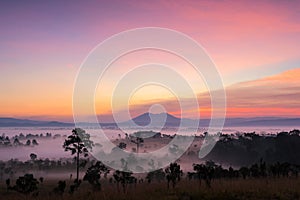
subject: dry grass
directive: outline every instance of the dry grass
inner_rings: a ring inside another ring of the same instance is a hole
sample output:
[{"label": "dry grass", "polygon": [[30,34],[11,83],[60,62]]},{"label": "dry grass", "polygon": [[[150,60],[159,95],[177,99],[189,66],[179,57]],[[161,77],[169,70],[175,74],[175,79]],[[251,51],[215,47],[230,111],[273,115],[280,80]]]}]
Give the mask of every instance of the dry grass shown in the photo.
[{"label": "dry grass", "polygon": [[72,195],[65,193],[62,197],[51,194],[52,189],[56,186],[56,182],[50,181],[39,186],[39,194],[37,197],[27,196],[11,191],[7,192],[4,185],[1,185],[1,194],[0,199],[10,200],[25,199],[50,200],[57,200],[61,199],[70,200],[80,199],[89,200],[97,199],[118,200],[122,199],[143,200],[151,199],[155,200],[162,199],[169,199],[167,200],[175,199],[224,199],[253,199],[257,200],[262,199],[284,199],[288,200],[293,199],[300,199],[300,179],[290,178],[273,179],[270,178],[266,179],[254,179],[244,180],[240,179],[230,180],[216,180],[212,182],[212,187],[208,188],[202,183],[201,187],[197,181],[191,181],[183,180],[173,189],[168,190],[165,182],[161,183],[143,183],[129,186],[126,195],[122,191],[118,192],[115,184],[111,184],[107,182],[103,184],[103,191],[92,191],[91,187],[86,183],[82,184],[79,190]]}]

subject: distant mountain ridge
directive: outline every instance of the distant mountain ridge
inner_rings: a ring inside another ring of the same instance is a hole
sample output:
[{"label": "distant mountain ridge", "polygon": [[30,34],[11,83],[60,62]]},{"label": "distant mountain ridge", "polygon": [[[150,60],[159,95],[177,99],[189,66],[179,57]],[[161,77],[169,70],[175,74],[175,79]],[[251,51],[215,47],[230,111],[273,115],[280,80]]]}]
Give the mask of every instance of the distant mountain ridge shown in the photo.
[{"label": "distant mountain ridge", "polygon": [[[271,117],[253,117],[251,118],[226,118],[225,121],[224,127],[249,127],[254,126],[252,127],[258,126],[256,127],[269,126],[296,126],[300,127],[300,118],[293,118]],[[154,113],[145,113],[143,114],[138,116],[132,119],[135,123],[141,126],[145,126],[151,122],[151,118],[155,120],[153,121],[154,126],[156,122],[162,119],[165,114],[166,116],[165,127],[177,127],[179,126],[181,121],[182,121],[182,125],[185,126],[193,125],[198,122],[197,121],[193,119],[183,118],[178,118],[168,113],[152,114]],[[198,123],[200,127],[208,127],[210,122],[210,119],[201,119]]]},{"label": "distant mountain ridge", "polygon": [[0,127],[65,127],[74,126],[74,124],[72,123],[67,123],[55,121],[42,121],[25,119],[7,118],[0,118]]},{"label": "distant mountain ridge", "polygon": [[[292,118],[270,117],[254,117],[250,118],[226,118],[224,127],[260,127],[264,126],[268,127],[275,126],[291,126],[291,128],[300,127],[300,118]],[[146,112],[130,120],[120,123],[120,125],[125,126],[130,126],[133,122],[139,126],[146,126],[150,124],[155,126],[165,121],[164,127],[178,127],[181,122],[183,126],[188,127],[198,122],[193,119],[183,118],[179,118],[172,115],[168,113],[163,113],[155,114]],[[42,121],[25,119],[9,118],[0,118],[0,127],[75,127],[75,123],[68,123],[56,121]],[[199,127],[208,127],[211,119],[201,119],[199,123]],[[103,127],[117,127],[117,123],[101,123],[100,125]],[[84,126],[95,126],[96,124],[86,122],[82,122],[81,125]]]}]

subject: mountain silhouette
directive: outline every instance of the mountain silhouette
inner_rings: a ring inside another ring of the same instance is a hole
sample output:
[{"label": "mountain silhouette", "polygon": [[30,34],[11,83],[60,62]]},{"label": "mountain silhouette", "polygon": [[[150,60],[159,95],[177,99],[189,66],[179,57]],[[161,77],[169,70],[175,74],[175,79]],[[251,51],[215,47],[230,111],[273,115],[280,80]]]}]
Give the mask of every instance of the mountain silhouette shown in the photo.
[{"label": "mountain silhouette", "polygon": [[165,120],[165,126],[179,126],[181,121],[181,119],[167,113],[163,113],[155,114],[147,112],[132,119],[132,121],[136,123],[137,125],[141,126],[145,126],[150,124],[150,123],[154,124],[154,125],[159,123],[164,120]]},{"label": "mountain silhouette", "polygon": [[168,113],[159,113],[157,114],[146,112],[130,120],[124,122],[120,124],[121,126],[125,127],[129,127],[140,128],[138,127],[145,128],[158,127],[162,128],[166,128],[170,127],[175,128],[182,126],[182,127],[197,128],[199,123],[197,120],[185,118],[179,118],[172,115]]}]

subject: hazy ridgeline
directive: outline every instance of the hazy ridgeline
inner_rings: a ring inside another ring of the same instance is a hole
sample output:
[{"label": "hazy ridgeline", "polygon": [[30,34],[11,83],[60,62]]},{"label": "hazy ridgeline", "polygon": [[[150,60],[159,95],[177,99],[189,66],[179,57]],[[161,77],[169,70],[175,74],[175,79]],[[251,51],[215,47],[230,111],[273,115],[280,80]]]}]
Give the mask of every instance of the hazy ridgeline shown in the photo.
[{"label": "hazy ridgeline", "polygon": [[[45,158],[40,158],[38,153],[31,153],[27,155],[28,161],[22,161],[15,159],[0,162],[1,195],[7,199],[15,199],[32,198],[43,199],[47,198],[53,199],[61,196],[65,199],[80,199],[84,198],[93,199],[101,198],[106,199],[151,199],[155,198],[170,199],[242,199],[299,199],[300,183],[298,176],[300,169],[300,130],[295,130],[288,132],[281,132],[276,135],[272,134],[259,135],[254,133],[232,134],[223,134],[213,150],[203,159],[199,161],[198,154],[204,135],[197,136],[191,146],[176,163],[162,169],[147,173],[133,174],[129,172],[116,171],[105,166],[90,156],[75,158],[70,157],[53,159]],[[54,141],[59,142],[60,151],[64,151],[62,141],[68,139],[64,136],[57,135],[55,136],[27,135],[20,137],[1,137],[1,150],[9,152],[10,148],[26,148],[32,151],[43,143],[42,141]],[[147,152],[165,145],[171,140],[173,136],[158,133],[153,137],[144,139],[139,148],[139,152]],[[114,139],[116,146],[129,151],[137,151],[136,146],[132,139],[132,135],[119,136]],[[20,144],[13,142],[17,138],[24,142]],[[78,179],[76,177],[76,170],[77,166],[79,170]],[[34,138],[37,144],[32,144]],[[25,144],[31,140],[31,145]],[[170,149],[170,154],[175,149]]]}]

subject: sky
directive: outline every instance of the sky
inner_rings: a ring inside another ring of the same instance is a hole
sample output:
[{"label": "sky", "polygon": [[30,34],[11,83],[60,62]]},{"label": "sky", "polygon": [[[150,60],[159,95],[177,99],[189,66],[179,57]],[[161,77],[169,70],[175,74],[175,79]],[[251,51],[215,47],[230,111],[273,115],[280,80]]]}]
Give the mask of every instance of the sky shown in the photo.
[{"label": "sky", "polygon": [[[199,43],[207,52],[217,67],[223,81],[227,96],[227,117],[255,117],[267,116],[300,117],[300,108],[299,104],[300,94],[299,76],[300,72],[300,1],[180,1],[155,0],[150,2],[133,0],[126,1],[34,1],[0,1],[0,94],[0,117],[13,117],[46,120],[72,121],[72,97],[74,85],[78,71],[82,63],[92,49],[100,43],[113,35],[130,29],[146,27],[159,27],[171,29],[184,33]],[[102,87],[98,88],[95,103],[96,112],[103,121],[110,121],[112,112],[111,101],[111,81],[134,65],[161,59],[174,67],[181,76],[190,81],[194,92],[198,97],[200,109],[192,107],[182,116],[193,118],[199,111],[203,117],[209,117],[211,111],[209,94],[202,80],[195,76],[189,65],[181,60],[163,52],[156,52],[147,51],[119,59],[103,81]],[[165,105],[164,110],[179,117],[181,111],[173,93],[157,85],[143,87],[132,93],[128,106],[133,116],[147,112],[153,104]],[[120,103],[115,109],[116,113],[122,114],[126,106]],[[186,96],[185,101],[189,102],[190,97]]]}]

